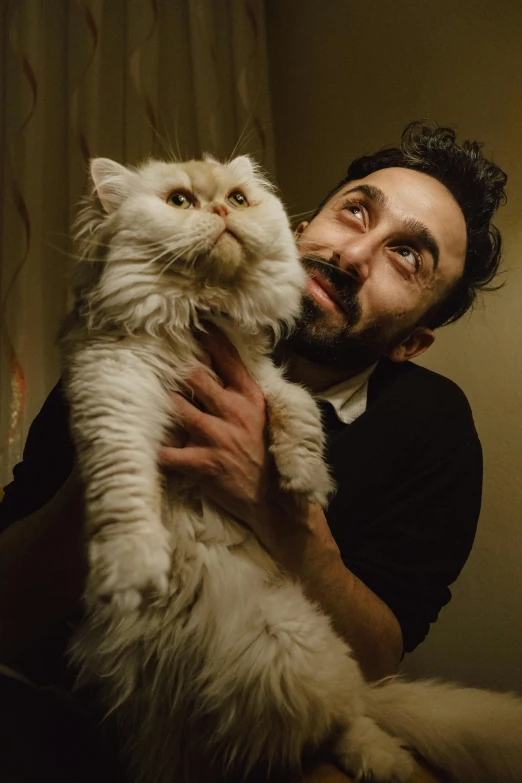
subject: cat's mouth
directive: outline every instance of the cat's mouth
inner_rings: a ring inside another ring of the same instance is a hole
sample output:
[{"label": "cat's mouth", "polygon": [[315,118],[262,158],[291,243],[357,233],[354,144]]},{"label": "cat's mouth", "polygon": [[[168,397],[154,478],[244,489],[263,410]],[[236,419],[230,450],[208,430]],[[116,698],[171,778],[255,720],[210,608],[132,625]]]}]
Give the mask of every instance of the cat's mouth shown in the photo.
[{"label": "cat's mouth", "polygon": [[216,240],[216,243],[221,240],[224,236],[228,236],[233,238],[234,239],[238,242],[240,242],[240,240],[236,233],[235,233],[233,229],[232,229],[227,226],[223,230]]},{"label": "cat's mouth", "polygon": [[[213,273],[217,274],[219,278],[229,279],[231,275],[235,275],[238,269],[244,261],[246,252],[244,243],[232,228],[225,227],[213,241],[208,250],[208,258],[213,268]],[[208,268],[204,274],[209,273]]]}]

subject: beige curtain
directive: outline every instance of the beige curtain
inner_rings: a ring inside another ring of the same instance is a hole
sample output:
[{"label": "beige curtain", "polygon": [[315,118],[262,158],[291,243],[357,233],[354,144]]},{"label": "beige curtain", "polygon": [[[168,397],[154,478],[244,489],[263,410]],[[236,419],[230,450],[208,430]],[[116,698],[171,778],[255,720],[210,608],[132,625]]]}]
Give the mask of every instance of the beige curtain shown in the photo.
[{"label": "beige curtain", "polygon": [[252,153],[272,172],[273,164],[264,25],[263,0],[3,0],[0,4],[1,88],[3,98],[0,119],[1,256],[0,287],[0,486],[9,480],[13,464],[20,459],[28,427],[60,373],[55,338],[68,303],[67,277],[72,249],[67,235],[75,207],[86,185],[86,161],[96,154],[131,163],[149,156],[190,158],[206,151],[225,159],[236,150]]}]

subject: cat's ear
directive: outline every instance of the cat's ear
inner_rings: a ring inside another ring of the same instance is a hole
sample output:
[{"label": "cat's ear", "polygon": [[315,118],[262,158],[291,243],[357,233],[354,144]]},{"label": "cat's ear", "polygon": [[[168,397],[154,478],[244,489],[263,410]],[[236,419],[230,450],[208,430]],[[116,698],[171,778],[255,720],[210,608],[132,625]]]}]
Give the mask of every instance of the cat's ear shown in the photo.
[{"label": "cat's ear", "polygon": [[91,160],[90,168],[90,172],[94,187],[103,208],[109,214],[115,211],[121,204],[130,191],[130,182],[132,175],[130,171],[119,163],[106,158],[96,158]]},{"label": "cat's ear", "polygon": [[262,187],[265,191],[274,192],[274,186],[267,177],[266,173],[258,163],[249,156],[246,155],[237,157],[230,162],[229,167],[233,176],[237,179],[238,183],[243,183],[247,186],[254,183],[258,186]]},{"label": "cat's ear", "polygon": [[229,164],[229,166],[233,174],[238,178],[252,180],[257,174],[257,169],[251,158],[246,155],[235,157]]}]

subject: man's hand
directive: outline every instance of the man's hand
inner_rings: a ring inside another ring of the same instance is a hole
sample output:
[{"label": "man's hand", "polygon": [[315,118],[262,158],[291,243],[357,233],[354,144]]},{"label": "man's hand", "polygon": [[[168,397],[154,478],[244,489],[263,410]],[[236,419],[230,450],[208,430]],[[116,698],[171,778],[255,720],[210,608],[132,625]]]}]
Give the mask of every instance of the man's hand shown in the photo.
[{"label": "man's hand", "polygon": [[198,479],[204,492],[231,514],[251,527],[258,537],[263,541],[263,521],[277,491],[276,477],[268,449],[267,434],[267,412],[264,396],[259,386],[248,373],[236,349],[222,333],[212,328],[201,340],[209,354],[217,379],[201,368],[189,379],[195,405],[179,394],[173,394],[173,401],[187,439],[183,446],[168,444],[160,449],[160,465]]}]

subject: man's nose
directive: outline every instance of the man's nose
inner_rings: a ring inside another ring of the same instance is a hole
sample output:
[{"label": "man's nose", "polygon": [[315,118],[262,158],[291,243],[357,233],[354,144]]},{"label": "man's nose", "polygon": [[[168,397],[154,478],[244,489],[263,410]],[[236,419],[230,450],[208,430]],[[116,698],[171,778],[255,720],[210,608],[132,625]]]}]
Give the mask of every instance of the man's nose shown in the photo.
[{"label": "man's nose", "polygon": [[336,250],[332,255],[332,262],[341,269],[358,277],[362,284],[367,278],[370,271],[372,258],[375,252],[375,248],[367,235],[357,240],[350,242],[340,250]]}]

